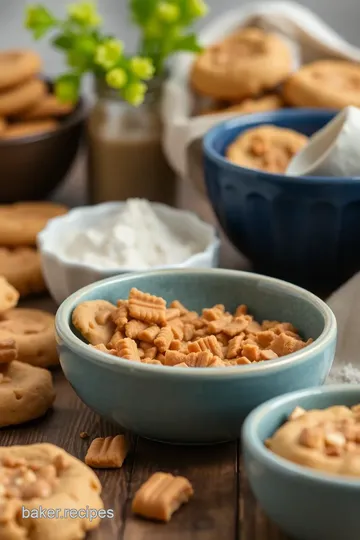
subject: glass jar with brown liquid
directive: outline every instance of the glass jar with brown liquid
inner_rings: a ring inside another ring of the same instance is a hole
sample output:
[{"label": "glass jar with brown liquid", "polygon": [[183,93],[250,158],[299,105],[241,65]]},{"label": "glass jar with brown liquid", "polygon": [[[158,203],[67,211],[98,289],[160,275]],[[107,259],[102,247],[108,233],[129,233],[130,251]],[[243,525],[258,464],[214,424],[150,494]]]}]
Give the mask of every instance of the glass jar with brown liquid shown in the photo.
[{"label": "glass jar with brown liquid", "polygon": [[96,84],[97,100],[89,115],[88,124],[88,174],[90,203],[96,203],[138,197],[172,205],[175,204],[176,188],[176,177],[166,160],[162,148],[162,127],[160,107],[162,80],[155,79],[150,81],[144,103],[136,108],[121,99],[118,93],[99,81]]}]

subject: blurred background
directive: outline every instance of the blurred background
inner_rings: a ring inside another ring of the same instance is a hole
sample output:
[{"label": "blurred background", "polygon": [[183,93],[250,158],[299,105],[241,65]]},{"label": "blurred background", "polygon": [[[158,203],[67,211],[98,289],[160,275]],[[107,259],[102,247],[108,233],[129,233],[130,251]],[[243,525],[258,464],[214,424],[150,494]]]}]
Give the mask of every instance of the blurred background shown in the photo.
[{"label": "blurred background", "polygon": [[[299,3],[311,9],[320,16],[337,31],[355,45],[360,45],[359,20],[359,0],[300,0]],[[0,48],[7,48],[11,46],[22,46],[34,48],[34,44],[29,33],[22,28],[21,21],[23,20],[24,8],[29,3],[25,0],[0,0],[0,19],[1,23]],[[98,0],[99,11],[104,15],[106,29],[125,41],[129,50],[136,45],[136,31],[127,24],[126,5],[126,0]],[[46,40],[36,44],[36,48],[41,54],[45,63],[46,72],[51,75],[59,72],[63,66],[60,55],[51,50]],[[214,17],[228,9],[247,3],[247,0],[208,0],[211,10],[210,17]],[[54,0],[43,0],[42,4],[59,13],[64,14],[64,6],[72,1]]]}]

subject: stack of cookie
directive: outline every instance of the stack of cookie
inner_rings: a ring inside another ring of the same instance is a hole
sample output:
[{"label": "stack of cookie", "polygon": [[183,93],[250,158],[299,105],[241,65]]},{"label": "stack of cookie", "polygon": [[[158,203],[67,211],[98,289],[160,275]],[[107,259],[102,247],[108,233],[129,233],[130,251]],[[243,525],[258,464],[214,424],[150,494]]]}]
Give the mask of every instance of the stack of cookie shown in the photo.
[{"label": "stack of cookie", "polygon": [[59,215],[66,213],[67,207],[48,202],[26,202],[9,205],[0,206],[0,272],[17,291],[24,297],[30,294],[44,292],[46,288],[42,274],[39,254],[36,248],[36,236],[45,226],[48,220]]},{"label": "stack of cookie", "polygon": [[0,275],[0,427],[22,423],[43,415],[51,406],[55,397],[51,374],[44,368],[57,364],[58,360],[56,349],[53,315],[39,310],[21,309],[16,307],[19,297],[18,291],[6,281],[4,277]]},{"label": "stack of cookie", "polygon": [[[195,60],[190,75],[190,84],[195,93],[202,98],[196,109],[200,109],[200,114],[209,114],[229,112],[247,113],[275,110],[284,106],[299,107],[316,107],[340,109],[350,105],[360,106],[360,65],[352,62],[340,60],[321,60],[302,66],[296,73],[292,73],[292,55],[287,43],[275,34],[269,33],[257,28],[244,28],[204,50]],[[204,97],[211,101],[204,106]]]},{"label": "stack of cookie", "polygon": [[55,96],[49,93],[48,85],[38,77],[43,63],[38,53],[28,50],[9,50],[0,53],[0,139],[9,139],[52,131],[57,128],[58,122],[57,118],[70,113],[72,109],[72,105],[60,103]]}]

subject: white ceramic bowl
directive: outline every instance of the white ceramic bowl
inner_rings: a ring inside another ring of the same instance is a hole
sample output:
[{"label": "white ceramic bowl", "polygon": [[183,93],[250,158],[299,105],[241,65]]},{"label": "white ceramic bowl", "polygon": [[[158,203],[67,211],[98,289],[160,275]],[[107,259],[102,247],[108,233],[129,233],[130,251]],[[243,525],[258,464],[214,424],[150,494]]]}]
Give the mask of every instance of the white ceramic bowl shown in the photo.
[{"label": "white ceramic bowl", "polygon": [[[57,305],[61,303],[71,294],[85,286],[105,278],[131,272],[139,272],[138,268],[128,268],[120,267],[108,268],[81,262],[75,261],[67,256],[64,249],[70,235],[76,230],[82,230],[92,227],[102,219],[108,217],[117,210],[124,207],[125,202],[112,202],[91,206],[87,206],[74,209],[67,214],[50,220],[44,230],[39,233],[37,240],[40,254],[43,273],[48,288]],[[180,264],[155,267],[156,269],[185,268],[212,268],[218,265],[220,243],[214,227],[202,221],[194,214],[190,212],[173,208],[159,203],[152,203],[152,207],[161,220],[181,235],[187,236],[199,244],[201,250]]]}]

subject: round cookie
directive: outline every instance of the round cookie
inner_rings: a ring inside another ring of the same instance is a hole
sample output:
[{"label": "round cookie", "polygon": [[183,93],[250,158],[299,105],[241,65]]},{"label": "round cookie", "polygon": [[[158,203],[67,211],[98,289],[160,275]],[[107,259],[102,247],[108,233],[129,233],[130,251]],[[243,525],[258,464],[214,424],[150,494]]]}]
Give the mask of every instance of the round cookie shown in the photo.
[{"label": "round cookie", "polygon": [[49,219],[65,214],[68,210],[65,206],[49,202],[24,202],[10,205],[6,205],[0,206],[0,245],[5,246],[25,246],[36,245],[36,239],[37,235],[46,225]]},{"label": "round cookie", "polygon": [[80,304],[74,309],[72,316],[72,322],[75,327],[91,345],[106,345],[110,342],[112,337],[116,330],[116,326],[111,317],[111,313],[116,310],[116,306],[105,300],[96,300],[92,301],[87,301]]},{"label": "round cookie", "polygon": [[231,113],[246,114],[250,114],[258,112],[262,112],[280,109],[283,105],[281,97],[275,94],[271,94],[258,98],[250,98],[246,99],[240,103],[229,106],[222,106],[219,104],[213,106],[201,112],[201,115]]},{"label": "round cookie", "polygon": [[3,275],[10,284],[20,293],[21,297],[46,291],[46,287],[41,270],[40,257],[39,253],[33,248],[29,247],[20,247],[12,249],[4,247],[0,248],[0,275]]},{"label": "round cookie", "polygon": [[360,64],[353,63],[339,60],[321,60],[303,66],[286,81],[283,88],[283,95],[284,99],[288,104],[299,107],[315,107],[340,109],[351,105],[360,107]]},{"label": "round cookie", "polygon": [[200,94],[218,99],[236,101],[259,94],[264,91],[275,88],[291,73],[292,61],[291,53],[286,43],[275,34],[268,33],[256,28],[246,28],[211,46],[198,55],[193,65],[190,76],[190,83],[194,90]]},{"label": "round cookie", "polygon": [[20,308],[14,308],[0,315],[0,340],[7,339],[14,339],[18,348],[18,360],[35,366],[46,367],[57,365],[59,361],[56,346],[54,323],[54,315],[40,310]]},{"label": "round cookie", "polygon": [[0,138],[6,130],[7,129],[7,125],[6,121],[2,118],[0,116]]},{"label": "round cookie", "polygon": [[[2,518],[0,522],[0,538],[4,540],[23,540],[27,539],[40,540],[79,540],[84,539],[88,531],[96,528],[100,522],[100,518],[86,513],[86,509],[97,511],[103,509],[101,497],[101,485],[97,476],[89,467],[57,446],[45,443],[31,445],[0,447],[0,469],[1,479],[0,484],[6,496],[2,499]],[[48,514],[47,518],[39,519],[40,508],[45,512],[49,509],[53,509],[52,515]],[[73,508],[84,510],[76,517],[68,511]],[[26,511],[27,519],[18,519]]]},{"label": "round cookie", "polygon": [[43,98],[46,94],[47,89],[45,83],[38,79],[31,79],[26,81],[15,87],[4,90],[0,93],[0,115],[5,116],[12,116],[17,115]]},{"label": "round cookie", "polygon": [[0,427],[20,424],[43,416],[52,405],[55,398],[55,392],[53,387],[51,374],[48,370],[26,364],[15,360],[0,367]]},{"label": "round cookie", "polygon": [[277,127],[272,125],[264,125],[251,129],[243,133],[230,144],[226,150],[226,157],[234,163],[243,167],[254,169],[259,169],[267,172],[276,173],[284,173],[293,156],[307,144],[308,138],[304,135],[289,129]]},{"label": "round cookie", "polygon": [[42,63],[40,56],[34,51],[23,49],[12,49],[0,53],[0,90],[17,85],[39,73],[41,71]]},{"label": "round cookie", "polygon": [[[14,339],[9,338],[9,339],[0,340],[0,364],[7,364],[12,361],[17,359],[18,355],[18,348],[16,343]],[[0,373],[0,383],[4,376]]]},{"label": "round cookie", "polygon": [[21,122],[14,124],[10,124],[0,135],[0,140],[5,140],[18,138],[27,137],[35,135],[39,135],[55,131],[58,126],[58,122],[52,118],[47,120],[42,120],[25,122]]},{"label": "round cookie", "polygon": [[57,117],[67,115],[74,109],[74,104],[64,103],[60,102],[56,96],[52,94],[48,94],[50,95],[45,96],[42,100],[23,112],[20,117],[24,120],[38,120],[47,119],[50,117]]},{"label": "round cookie", "polygon": [[297,464],[335,474],[360,477],[360,435],[359,412],[358,405],[350,409],[344,406],[333,406],[326,409],[305,411],[294,419],[290,419],[274,433],[272,437],[266,441],[266,446],[276,454]]},{"label": "round cookie", "polygon": [[241,102],[242,103],[235,104],[224,109],[222,112],[227,113],[251,114],[258,112],[263,112],[275,110],[282,108],[283,104],[281,97],[275,94],[272,94],[255,99],[249,98]]},{"label": "round cookie", "polygon": [[12,308],[13,308],[17,305],[19,298],[19,293],[4,277],[0,275],[0,313]]}]

